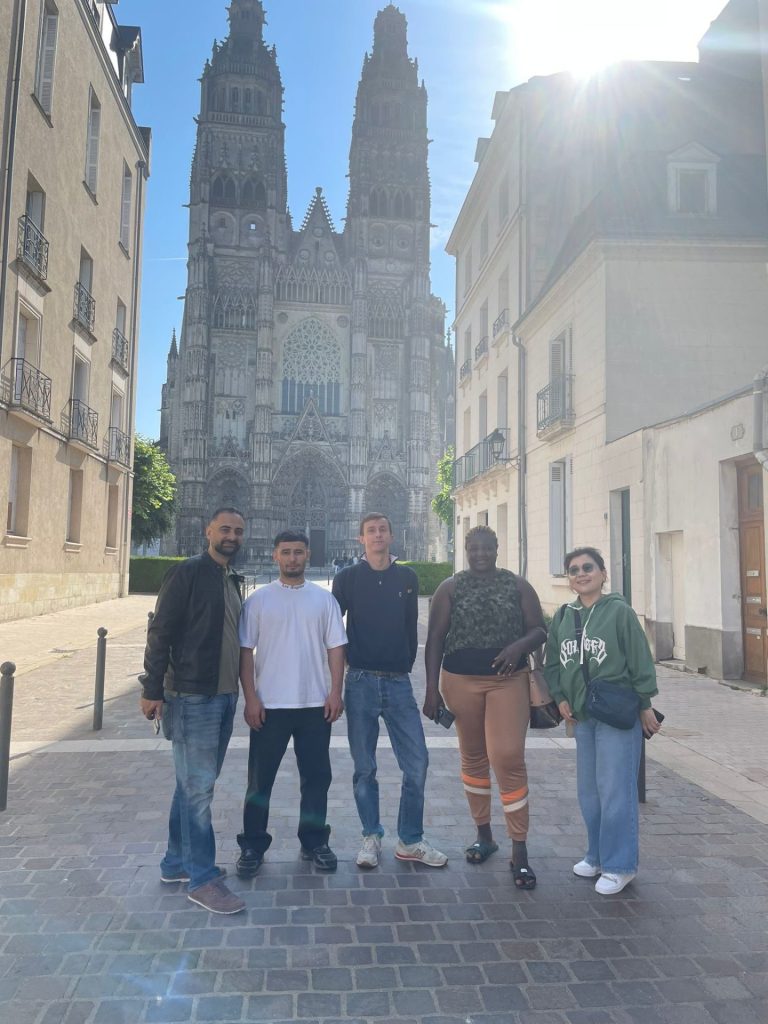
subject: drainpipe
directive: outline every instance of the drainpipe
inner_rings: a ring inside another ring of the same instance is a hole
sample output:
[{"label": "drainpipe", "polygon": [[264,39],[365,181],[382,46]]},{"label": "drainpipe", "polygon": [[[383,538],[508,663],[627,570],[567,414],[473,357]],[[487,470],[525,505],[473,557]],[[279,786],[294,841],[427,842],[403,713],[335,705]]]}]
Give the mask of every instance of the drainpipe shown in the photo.
[{"label": "drainpipe", "polygon": [[768,449],[764,435],[765,401],[768,394],[768,366],[757,373],[753,382],[753,452],[756,458],[766,472],[768,472]]},{"label": "drainpipe", "polygon": [[4,316],[9,252],[13,173],[22,63],[23,59],[27,0],[17,0],[14,31],[15,41],[12,45],[12,54],[13,76],[6,106],[6,137],[3,148],[3,170],[0,185],[0,197],[3,209],[2,218],[2,253],[0,257],[0,364],[2,364],[2,348],[4,328]]},{"label": "drainpipe", "polygon": [[526,448],[526,421],[525,417],[526,399],[526,350],[520,339],[513,333],[512,341],[518,351],[518,535],[519,539],[518,552],[519,575],[527,579],[528,546],[527,541],[527,484],[526,465],[527,461]]},{"label": "drainpipe", "polygon": [[136,391],[137,385],[136,378],[138,355],[138,333],[139,295],[141,267],[142,225],[144,182],[147,170],[147,163],[140,159],[136,164],[136,207],[134,227],[134,252],[133,281],[130,316],[131,329],[130,342],[130,392],[128,404],[128,414],[127,431],[129,439],[129,466],[125,478],[123,505],[123,538],[120,571],[119,596],[124,597],[128,596],[132,522],[131,517],[133,481],[133,465]]}]

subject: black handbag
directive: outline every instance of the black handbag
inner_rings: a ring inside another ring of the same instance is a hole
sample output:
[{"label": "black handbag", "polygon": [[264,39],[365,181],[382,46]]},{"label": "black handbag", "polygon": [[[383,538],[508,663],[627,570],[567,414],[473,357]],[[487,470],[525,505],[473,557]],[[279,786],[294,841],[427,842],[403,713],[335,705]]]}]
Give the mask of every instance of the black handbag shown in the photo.
[{"label": "black handbag", "polygon": [[[586,698],[584,710],[589,717],[618,729],[627,730],[632,729],[638,719],[640,708],[640,698],[635,691],[622,685],[623,680],[599,679],[591,680],[588,664],[582,661],[581,666],[586,686]],[[581,652],[583,630],[579,612],[574,610],[577,646]]]},{"label": "black handbag", "polygon": [[558,706],[551,696],[542,670],[540,651],[530,655],[529,672],[530,700],[530,716],[529,723],[531,729],[546,729],[558,727],[562,719]]}]

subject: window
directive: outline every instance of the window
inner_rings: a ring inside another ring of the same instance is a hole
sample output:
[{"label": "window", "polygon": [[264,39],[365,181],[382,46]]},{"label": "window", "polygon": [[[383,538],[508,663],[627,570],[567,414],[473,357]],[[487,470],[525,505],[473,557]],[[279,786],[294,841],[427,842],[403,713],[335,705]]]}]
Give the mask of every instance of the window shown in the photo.
[{"label": "window", "polygon": [[488,305],[488,301],[486,298],[480,309],[480,339],[487,338],[488,334],[489,316]]},{"label": "window", "polygon": [[472,331],[470,326],[464,330],[464,354],[465,360],[471,360],[473,355],[472,350]]},{"label": "window", "polygon": [[15,352],[15,357],[20,360],[24,360],[35,366],[39,364],[40,319],[27,307],[23,306],[19,309],[17,325]]},{"label": "window", "polygon": [[58,22],[58,12],[52,3],[48,0],[43,6],[38,52],[34,94],[46,114],[50,115],[52,108],[52,103]]},{"label": "window", "polygon": [[508,378],[506,373],[497,376],[497,409],[496,426],[500,428],[506,428],[508,425]]},{"label": "window", "polygon": [[91,293],[93,289],[93,261],[87,252],[83,248],[81,251],[78,279],[79,284],[88,292]]},{"label": "window", "polygon": [[509,216],[509,176],[505,175],[499,185],[498,203],[499,223],[500,230],[506,222]]},{"label": "window", "polygon": [[549,471],[549,531],[550,571],[552,575],[560,576],[564,575],[564,558],[571,545],[571,518],[570,514],[572,461],[570,456],[550,464]]},{"label": "window", "polygon": [[124,162],[123,171],[119,242],[123,249],[128,253],[130,237],[131,208],[132,200],[132,174],[128,165]]},{"label": "window", "polygon": [[110,408],[110,427],[122,430],[123,420],[123,395],[117,391],[113,391],[112,394]]},{"label": "window", "polygon": [[91,87],[89,99],[89,109],[86,154],[86,161],[85,182],[90,192],[95,196],[97,191],[100,132],[101,112],[101,106],[95,93]]},{"label": "window", "polygon": [[479,397],[478,404],[478,440],[481,441],[488,435],[487,422],[487,392],[483,392]]},{"label": "window", "polygon": [[504,311],[508,309],[509,303],[509,282],[508,267],[498,279],[498,306],[497,304],[498,315],[501,315]]},{"label": "window", "polygon": [[707,174],[706,170],[690,169],[680,169],[678,173],[678,212],[686,214],[694,214],[703,215],[708,212],[707,181]]},{"label": "window", "polygon": [[29,174],[27,185],[27,191],[25,208],[26,216],[41,233],[44,228],[45,200],[45,193],[33,177]]},{"label": "window", "polygon": [[67,516],[66,541],[72,544],[80,544],[81,532],[83,485],[83,470],[69,469],[69,482]]},{"label": "window", "polygon": [[488,254],[489,240],[488,215],[487,212],[483,218],[480,228],[480,259],[481,263],[485,260]]},{"label": "window", "polygon": [[27,536],[29,527],[30,490],[31,480],[31,449],[12,444],[8,495],[6,533],[19,536]]},{"label": "window", "polygon": [[463,446],[465,453],[471,446],[471,408],[464,409],[463,420]]},{"label": "window", "polygon": [[117,538],[119,489],[118,485],[108,485],[107,521],[106,540],[106,547],[109,549],[117,549]]},{"label": "window", "polygon": [[88,362],[75,354],[74,365],[72,391],[72,398],[86,406],[88,402],[89,386],[89,366]]},{"label": "window", "polygon": [[470,247],[467,251],[464,258],[464,269],[465,273],[464,290],[465,295],[471,290],[473,276],[472,259],[472,251]]},{"label": "window", "polygon": [[720,157],[699,143],[692,142],[669,155],[667,163],[668,207],[671,212],[688,216],[714,216],[717,211],[717,167]]}]

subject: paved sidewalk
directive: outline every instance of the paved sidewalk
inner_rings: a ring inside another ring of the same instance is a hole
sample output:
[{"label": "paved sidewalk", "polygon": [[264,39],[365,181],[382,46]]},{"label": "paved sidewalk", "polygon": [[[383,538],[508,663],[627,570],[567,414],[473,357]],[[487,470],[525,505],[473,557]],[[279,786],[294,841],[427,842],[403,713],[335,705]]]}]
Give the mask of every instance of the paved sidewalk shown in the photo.
[{"label": "paved sidewalk", "polygon": [[[395,862],[392,847],[400,776],[385,744],[379,758],[386,837],[383,865],[363,874],[353,864],[359,836],[343,722],[335,727],[330,815],[339,873],[319,876],[299,860],[295,835],[298,781],[289,754],[274,792],[271,825],[275,838],[259,877],[250,882],[232,881],[247,901],[247,913],[222,919],[189,904],[181,887],[161,885],[157,877],[173,780],[169,749],[137,714],[137,684],[149,598],[132,599],[0,626],[0,657],[26,666],[17,683],[9,809],[0,816],[0,1022],[11,1024],[146,1024],[151,1021],[406,1024],[762,1024],[768,1023],[768,796],[768,701],[697,677],[661,670],[659,706],[667,715],[664,732],[648,745],[648,802],[641,810],[642,873],[621,897],[601,898],[569,869],[583,853],[583,830],[575,798],[573,742],[561,730],[529,740],[528,759],[533,805],[530,853],[540,884],[532,894],[514,891],[507,862],[508,844],[482,867],[466,865],[462,851],[473,834],[459,778],[455,736],[427,722],[431,761],[427,811],[428,835],[450,855],[449,867],[440,871]],[[241,715],[217,790],[214,817],[222,863],[233,866],[246,770],[247,733]],[[104,729],[91,732],[95,631],[102,623],[109,629]],[[33,652],[26,663],[8,647],[11,639]],[[495,807],[497,838],[502,839],[502,813]]]}]

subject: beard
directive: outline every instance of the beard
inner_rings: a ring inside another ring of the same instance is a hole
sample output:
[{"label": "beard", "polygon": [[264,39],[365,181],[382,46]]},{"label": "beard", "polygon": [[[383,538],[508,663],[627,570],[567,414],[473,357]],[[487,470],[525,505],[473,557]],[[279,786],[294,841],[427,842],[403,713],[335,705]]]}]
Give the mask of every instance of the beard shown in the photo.
[{"label": "beard", "polygon": [[305,567],[303,566],[299,568],[289,569],[282,569],[282,573],[285,577],[290,578],[297,578],[303,575]]},{"label": "beard", "polygon": [[231,559],[239,552],[241,545],[239,541],[225,540],[213,545],[215,551],[224,557]]}]

